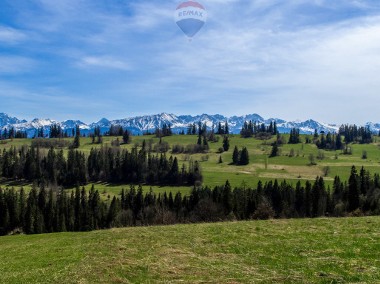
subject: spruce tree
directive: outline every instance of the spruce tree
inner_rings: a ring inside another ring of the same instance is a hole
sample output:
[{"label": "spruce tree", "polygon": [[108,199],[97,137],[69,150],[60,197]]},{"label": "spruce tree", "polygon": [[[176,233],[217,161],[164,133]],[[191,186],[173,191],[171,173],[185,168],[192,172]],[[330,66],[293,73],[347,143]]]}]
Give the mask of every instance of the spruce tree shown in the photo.
[{"label": "spruce tree", "polygon": [[355,166],[353,166],[351,170],[351,174],[349,178],[348,187],[349,185],[348,192],[348,206],[349,212],[351,212],[359,208],[359,194],[360,196],[359,182],[358,175]]},{"label": "spruce tree", "polygon": [[80,130],[79,125],[76,125],[75,134],[75,136],[73,144],[73,148],[79,148],[80,146]]},{"label": "spruce tree", "polygon": [[223,147],[224,151],[228,151],[230,146],[229,139],[230,138],[226,135],[225,134],[223,141]]},{"label": "spruce tree", "polygon": [[220,154],[219,159],[219,161],[218,161],[220,164],[223,163],[222,156]]},{"label": "spruce tree", "polygon": [[276,142],[274,143],[273,144],[271,152],[270,157],[274,157],[278,156],[279,148],[277,143]]},{"label": "spruce tree", "polygon": [[233,164],[237,165],[239,162],[239,151],[236,145],[234,148],[232,159],[233,160]]},{"label": "spruce tree", "polygon": [[126,129],[123,134],[123,143],[125,144],[129,144],[131,141],[131,136],[128,130]]},{"label": "spruce tree", "polygon": [[228,135],[229,133],[229,126],[227,121],[225,121],[224,132],[224,134]]},{"label": "spruce tree", "polygon": [[239,163],[241,165],[248,165],[249,163],[249,155],[248,151],[246,147],[243,147],[242,151],[241,151]]}]

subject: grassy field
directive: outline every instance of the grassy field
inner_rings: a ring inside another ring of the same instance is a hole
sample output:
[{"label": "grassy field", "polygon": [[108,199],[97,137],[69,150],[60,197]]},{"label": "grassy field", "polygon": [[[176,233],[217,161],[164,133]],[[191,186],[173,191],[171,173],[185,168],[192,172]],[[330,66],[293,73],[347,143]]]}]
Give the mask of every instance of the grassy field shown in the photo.
[{"label": "grassy field", "polygon": [[288,220],[279,220],[183,225],[160,227],[143,227],[107,230],[82,233],[68,233],[37,235],[24,235],[4,237],[0,238],[0,283],[7,283],[190,283],[380,283],[380,217],[360,218]]},{"label": "grassy field", "polygon": [[[204,154],[187,155],[183,154],[176,155],[180,163],[187,164],[189,159],[201,161],[201,166],[204,178],[204,184],[209,186],[222,185],[228,179],[233,186],[239,186],[243,184],[255,187],[259,180],[265,181],[276,179],[285,179],[294,184],[298,181],[314,180],[318,176],[324,176],[324,167],[329,167],[329,172],[325,179],[327,185],[331,185],[335,175],[339,175],[343,180],[347,180],[353,164],[359,168],[363,166],[372,173],[380,172],[380,143],[376,141],[371,144],[362,145],[356,144],[352,145],[353,155],[345,155],[340,151],[321,151],[313,144],[285,145],[281,147],[281,155],[274,158],[268,158],[271,148],[271,140],[264,141],[251,138],[245,139],[233,134],[230,139],[230,150],[221,154],[217,153],[222,144],[222,139],[215,143],[210,143],[210,149],[208,153]],[[250,164],[246,166],[239,166],[229,165],[232,161],[232,152],[235,145],[240,149],[244,146],[248,148],[250,156]],[[175,135],[174,136],[162,138],[172,146],[176,144],[185,145],[197,143],[197,136]],[[128,185],[96,184],[96,189],[104,193],[103,196],[118,194],[123,187],[127,189]],[[151,136],[134,136],[131,144],[120,146],[130,149],[136,145],[141,146],[143,140],[150,140],[154,143],[158,143],[158,138]],[[30,145],[32,139],[16,139],[12,141],[6,141],[0,144],[0,150],[13,146]],[[186,194],[191,189],[187,187],[172,188],[168,187],[151,187],[155,192],[160,193],[167,191],[180,191]],[[81,138],[81,145],[79,150],[89,153],[92,147],[100,147],[100,145],[92,144],[90,138]],[[323,153],[324,159],[320,160],[316,159],[317,165],[311,166],[308,158],[311,153],[317,158],[319,152]],[[102,145],[110,145],[114,137],[104,137]],[[1,186],[17,186],[17,184],[2,181]],[[368,159],[362,159],[363,150],[367,152]],[[218,164],[220,155],[224,163]],[[27,190],[31,185],[25,184],[23,185]],[[149,190],[151,186],[144,186],[144,190]],[[294,152],[295,156],[289,157],[290,152]],[[284,134],[286,141],[288,136]]]}]

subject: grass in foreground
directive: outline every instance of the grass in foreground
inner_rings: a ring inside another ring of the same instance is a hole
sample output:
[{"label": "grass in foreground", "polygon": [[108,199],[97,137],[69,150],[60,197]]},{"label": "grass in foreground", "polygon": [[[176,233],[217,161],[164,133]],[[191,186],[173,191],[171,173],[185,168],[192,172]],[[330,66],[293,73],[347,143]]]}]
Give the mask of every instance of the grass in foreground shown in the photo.
[{"label": "grass in foreground", "polygon": [[0,283],[126,283],[187,282],[228,283],[345,283],[349,282],[380,283],[380,217],[363,218],[286,220],[281,220],[204,224],[116,229],[83,233],[67,233],[27,236],[23,235],[0,238]]}]

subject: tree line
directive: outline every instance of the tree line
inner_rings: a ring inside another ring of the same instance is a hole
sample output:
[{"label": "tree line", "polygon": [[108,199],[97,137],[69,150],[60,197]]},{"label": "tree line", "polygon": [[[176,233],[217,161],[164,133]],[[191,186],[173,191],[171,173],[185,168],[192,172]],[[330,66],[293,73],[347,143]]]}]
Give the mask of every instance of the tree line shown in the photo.
[{"label": "tree line", "polygon": [[256,123],[258,122],[252,122],[252,120],[248,121],[250,122],[245,121],[240,132],[241,136],[245,138],[254,137],[252,136],[259,137],[271,137],[272,135],[276,135],[278,131],[276,121],[271,121],[269,125],[267,127],[264,123],[260,124]]},{"label": "tree line", "polygon": [[0,176],[9,179],[26,180],[30,182],[38,181],[40,183],[45,182],[54,185],[72,186],[77,184],[81,185],[86,184],[90,181],[137,183],[143,183],[165,185],[192,185],[198,181],[202,181],[202,176],[200,166],[198,162],[189,161],[188,167],[184,164],[180,166],[176,157],[167,157],[165,153],[155,154],[147,148],[144,142],[140,150],[136,146],[130,151],[116,147],[103,146],[97,149],[92,148],[88,157],[82,152],[72,148],[68,150],[67,158],[62,149],[56,150],[51,148],[47,151],[34,146],[17,148],[13,147],[3,150],[0,154]]},{"label": "tree line", "polygon": [[15,139],[20,139],[27,138],[27,133],[24,131],[18,130],[16,131],[14,127],[12,127],[8,130],[9,129],[5,128],[2,130],[0,128],[0,140],[12,139],[17,138]]},{"label": "tree line", "polygon": [[269,181],[264,184],[260,181],[255,189],[244,186],[232,188],[228,180],[224,186],[206,187],[194,187],[189,195],[166,193],[157,195],[151,190],[144,193],[141,186],[136,187],[131,185],[129,190],[123,190],[109,202],[101,200],[99,192],[93,186],[88,192],[83,188],[78,187],[70,193],[63,190],[56,191],[52,189],[47,189],[42,183],[38,189],[35,184],[28,194],[22,189],[17,191],[13,189],[0,189],[0,234],[8,234],[12,232],[19,231],[29,234],[69,231],[84,231],[115,227],[222,221],[277,218],[312,218],[324,216],[345,216],[380,215],[380,178],[379,174],[371,175],[363,167],[358,174],[356,167],[352,167],[348,182],[341,181],[339,177],[335,177],[332,189],[326,186],[322,177],[317,177],[314,182],[307,181],[304,186],[299,181],[295,186],[287,182]]}]

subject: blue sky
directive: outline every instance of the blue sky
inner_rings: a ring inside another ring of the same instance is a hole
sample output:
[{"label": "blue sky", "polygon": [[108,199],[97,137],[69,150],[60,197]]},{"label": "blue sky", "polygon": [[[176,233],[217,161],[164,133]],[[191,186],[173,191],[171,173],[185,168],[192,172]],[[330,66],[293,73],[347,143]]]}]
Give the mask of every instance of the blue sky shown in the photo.
[{"label": "blue sky", "polygon": [[291,120],[313,118],[324,122],[349,123],[380,122],[380,1],[376,0],[206,0],[200,1],[208,12],[208,22],[190,43],[174,22],[174,10],[181,1],[71,0],[0,0],[0,111],[22,118],[80,119],[86,122],[98,121],[102,116],[112,119],[165,112],[180,114],[218,113],[228,115],[258,113],[265,117],[278,117]]}]

